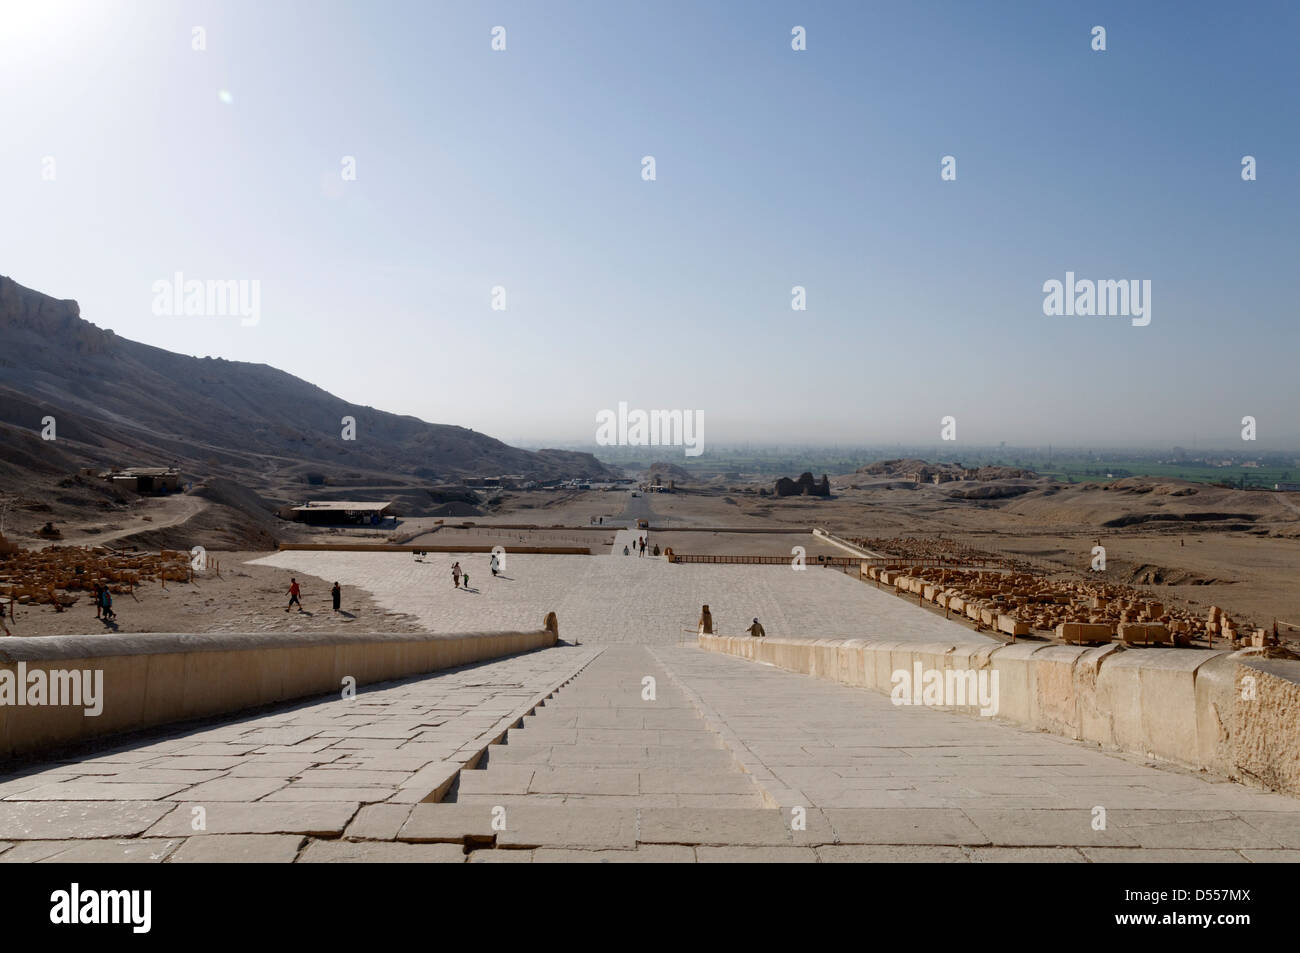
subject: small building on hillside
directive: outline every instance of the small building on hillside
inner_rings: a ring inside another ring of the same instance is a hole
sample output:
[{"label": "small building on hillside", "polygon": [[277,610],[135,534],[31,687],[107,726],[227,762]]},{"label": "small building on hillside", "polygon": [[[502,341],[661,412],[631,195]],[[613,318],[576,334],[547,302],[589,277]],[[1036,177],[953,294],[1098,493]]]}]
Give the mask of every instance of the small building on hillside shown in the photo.
[{"label": "small building on hillside", "polygon": [[176,468],[164,467],[130,467],[99,474],[100,477],[118,487],[146,495],[174,492],[180,490],[180,473]]},{"label": "small building on hillside", "polygon": [[311,501],[295,506],[288,507],[282,514],[293,520],[319,525],[378,525],[385,519],[396,516],[391,512],[392,502],[354,501]]},{"label": "small building on hillside", "polygon": [[1275,484],[1275,490],[1282,492],[1300,492],[1300,483],[1294,482],[1279,482]]}]

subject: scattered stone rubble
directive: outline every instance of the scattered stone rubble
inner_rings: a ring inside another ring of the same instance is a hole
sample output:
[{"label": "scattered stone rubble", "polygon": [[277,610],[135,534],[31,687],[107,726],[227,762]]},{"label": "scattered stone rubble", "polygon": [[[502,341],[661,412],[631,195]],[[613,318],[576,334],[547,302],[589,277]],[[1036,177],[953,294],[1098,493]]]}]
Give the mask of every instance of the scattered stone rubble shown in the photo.
[{"label": "scattered stone rubble", "polygon": [[946,614],[964,616],[980,626],[1014,637],[1038,632],[1052,635],[1065,642],[1081,644],[1118,640],[1127,644],[1191,646],[1194,639],[1221,645],[1267,647],[1273,643],[1269,632],[1229,618],[1219,607],[1212,607],[1204,618],[1180,607],[1170,606],[1126,585],[1054,579],[1026,572],[925,567],[899,568],[868,566],[863,576],[943,608]]},{"label": "scattered stone rubble", "polygon": [[145,583],[156,581],[164,585],[165,581],[188,582],[192,577],[191,559],[187,553],[166,550],[156,553],[118,553],[99,547],[53,547],[39,551],[0,552],[0,600],[20,604],[52,604],[60,608],[74,604],[79,597],[72,592],[92,590],[96,583],[104,585],[114,594],[126,593]]}]

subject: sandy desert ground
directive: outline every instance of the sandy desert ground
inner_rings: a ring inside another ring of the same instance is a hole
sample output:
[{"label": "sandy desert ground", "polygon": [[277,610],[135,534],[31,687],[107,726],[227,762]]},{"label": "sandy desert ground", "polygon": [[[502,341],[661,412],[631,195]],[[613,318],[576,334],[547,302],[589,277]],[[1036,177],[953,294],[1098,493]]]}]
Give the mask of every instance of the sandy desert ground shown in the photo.
[{"label": "sandy desert ground", "polygon": [[[182,632],[339,631],[357,628],[367,631],[400,632],[422,631],[414,618],[385,611],[363,590],[344,587],[340,614],[333,614],[329,592],[333,581],[246,563],[266,553],[231,553],[220,553],[221,573],[211,573],[190,583],[153,584],[114,598],[115,622],[110,626],[97,619],[94,607],[84,592],[74,606],[60,613],[50,606],[17,606],[15,619],[5,618],[4,625],[13,636],[158,632]],[[304,612],[285,612],[290,576],[296,576],[301,587]]]}]

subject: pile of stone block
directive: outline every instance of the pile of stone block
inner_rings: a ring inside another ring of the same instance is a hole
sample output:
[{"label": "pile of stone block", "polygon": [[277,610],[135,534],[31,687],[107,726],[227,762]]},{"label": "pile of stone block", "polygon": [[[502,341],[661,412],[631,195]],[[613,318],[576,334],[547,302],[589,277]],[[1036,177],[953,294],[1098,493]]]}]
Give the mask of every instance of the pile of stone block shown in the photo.
[{"label": "pile of stone block", "polygon": [[1169,606],[1146,593],[1127,586],[1083,580],[1055,579],[1039,574],[1014,570],[889,566],[864,566],[864,576],[944,609],[947,614],[964,616],[982,627],[1015,637],[1040,632],[1074,644],[1104,643],[1115,639],[1133,645],[1190,645],[1194,637],[1214,637],[1226,640],[1251,638],[1216,607],[1211,608],[1208,619],[1200,619],[1185,609]]},{"label": "pile of stone block", "polygon": [[92,590],[96,584],[105,586],[114,594],[126,593],[146,583],[187,582],[192,578],[190,559],[187,553],[165,550],[158,553],[117,553],[98,547],[53,547],[43,550],[0,553],[0,598],[20,604],[52,604],[66,606],[76,602],[75,592]]}]

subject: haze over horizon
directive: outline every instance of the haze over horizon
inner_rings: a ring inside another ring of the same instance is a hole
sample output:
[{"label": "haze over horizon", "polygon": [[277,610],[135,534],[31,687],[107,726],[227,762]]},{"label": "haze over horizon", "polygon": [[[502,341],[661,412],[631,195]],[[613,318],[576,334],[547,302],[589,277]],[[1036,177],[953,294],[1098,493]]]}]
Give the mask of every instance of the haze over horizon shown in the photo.
[{"label": "haze over horizon", "polygon": [[[940,418],[955,415],[959,439],[943,452],[998,445],[1290,450],[1300,445],[1295,419],[1300,188],[1294,53],[1300,8],[1278,2],[1253,5],[1249,16],[1203,4],[1004,4],[997,17],[958,2],[884,6],[747,4],[744,10],[665,3],[652,10],[576,3],[471,5],[394,3],[373,9],[335,3],[47,2],[0,5],[0,81],[7,90],[7,147],[0,152],[1,272],[38,292],[79,301],[83,318],[128,338],[186,354],[270,364],[353,401],[526,444],[593,444],[597,411],[618,406],[700,410],[708,444],[939,447]],[[1043,314],[1044,281],[1078,278],[1151,281],[1151,321]],[[153,285],[179,273],[188,279],[260,282],[260,319],[157,315]],[[1244,415],[1258,420],[1258,441],[1240,440]],[[1106,26],[1107,50],[1090,49],[1093,25]],[[940,180],[942,156],[956,157],[956,181]],[[1258,180],[1242,181],[1241,158],[1257,158]],[[791,50],[792,26],[807,28],[807,50]],[[791,310],[793,286],[806,288],[807,311]],[[507,50],[490,48],[495,25],[507,28]],[[642,157],[655,156],[656,180],[642,180]],[[490,307],[496,286],[506,289],[507,310]],[[345,156],[355,158],[355,181],[339,174]]]}]

